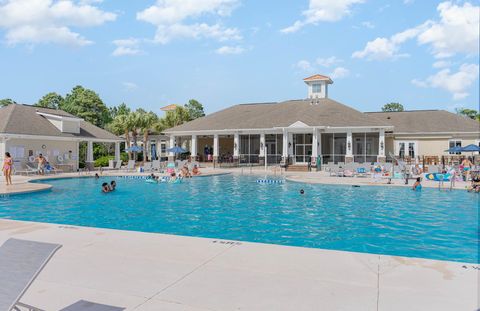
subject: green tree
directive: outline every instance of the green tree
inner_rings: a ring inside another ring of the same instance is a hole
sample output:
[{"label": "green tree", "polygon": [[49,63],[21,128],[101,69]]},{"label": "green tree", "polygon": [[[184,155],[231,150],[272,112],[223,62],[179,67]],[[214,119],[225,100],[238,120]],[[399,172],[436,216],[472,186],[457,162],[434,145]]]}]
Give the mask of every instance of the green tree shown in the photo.
[{"label": "green tree", "polygon": [[456,111],[457,114],[468,117],[469,118],[480,121],[480,112],[476,110],[467,108],[457,108]]},{"label": "green tree", "polygon": [[154,126],[158,121],[158,117],[155,113],[151,112],[145,113],[147,112],[137,112],[138,114],[138,119],[139,125],[138,123],[139,128],[143,134],[143,164],[145,164],[147,157],[148,151],[147,147],[148,137]]},{"label": "green tree", "polygon": [[190,118],[190,120],[192,120],[205,116],[203,105],[201,103],[194,99],[192,99],[185,105],[185,109],[188,111]]},{"label": "green tree", "polygon": [[399,112],[404,111],[404,106],[399,103],[392,102],[392,103],[385,104],[382,108],[382,111],[385,112]]},{"label": "green tree", "polygon": [[97,94],[93,91],[80,86],[75,86],[72,90],[65,98],[59,108],[85,120],[99,127],[104,128],[111,120],[108,108],[106,106]]},{"label": "green tree", "polygon": [[121,115],[129,115],[127,114],[131,113],[131,109],[124,103],[123,103],[118,106],[113,106],[115,107],[110,108],[110,115],[112,119],[113,120],[116,116]]},{"label": "green tree", "polygon": [[63,104],[64,98],[60,95],[54,92],[50,92],[41,98],[34,106],[47,108],[56,109],[57,109]]},{"label": "green tree", "polygon": [[161,128],[166,129],[174,127],[182,124],[191,120],[190,115],[187,109],[183,107],[179,106],[178,106],[174,109],[176,110],[167,111],[165,116],[159,121],[161,123],[156,126],[157,129]]},{"label": "green tree", "polygon": [[13,100],[8,98],[4,99],[1,99],[0,102],[0,107],[6,106],[11,104],[15,104],[17,103]]}]

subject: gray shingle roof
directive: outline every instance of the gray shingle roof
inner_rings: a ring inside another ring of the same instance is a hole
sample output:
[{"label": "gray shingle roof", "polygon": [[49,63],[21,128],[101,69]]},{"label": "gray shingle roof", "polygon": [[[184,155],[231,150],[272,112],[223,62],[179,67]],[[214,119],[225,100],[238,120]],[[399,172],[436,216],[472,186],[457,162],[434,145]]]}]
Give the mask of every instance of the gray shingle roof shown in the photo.
[{"label": "gray shingle roof", "polygon": [[0,108],[0,133],[12,134],[35,135],[44,136],[80,138],[104,140],[121,140],[119,137],[88,122],[84,121],[80,122],[80,134],[68,133],[63,133],[44,117],[38,114],[37,112],[67,117],[76,117],[64,111],[18,104],[12,104],[7,106]]},{"label": "gray shingle roof", "polygon": [[418,111],[390,112],[366,112],[367,115],[382,119],[383,120],[394,126],[394,133],[442,133],[475,132],[480,133],[480,122],[471,119],[466,117],[443,110],[420,110]]},{"label": "gray shingle roof", "polygon": [[323,126],[338,127],[361,126],[388,126],[388,123],[373,116],[368,115],[330,99],[319,99],[318,105],[312,105],[310,100],[293,100],[277,103],[247,104],[237,105],[214,113],[170,129],[163,132],[167,133],[212,130],[257,129],[273,128],[278,127],[287,127],[298,121],[300,121],[310,126]]}]

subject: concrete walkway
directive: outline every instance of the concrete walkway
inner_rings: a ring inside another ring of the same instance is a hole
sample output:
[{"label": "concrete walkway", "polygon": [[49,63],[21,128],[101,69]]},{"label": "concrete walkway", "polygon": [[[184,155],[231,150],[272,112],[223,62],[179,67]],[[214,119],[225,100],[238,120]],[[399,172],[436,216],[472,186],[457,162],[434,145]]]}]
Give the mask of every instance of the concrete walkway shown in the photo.
[{"label": "concrete walkway", "polygon": [[479,307],[478,293],[479,265],[325,250],[166,235],[47,224],[0,220],[0,244],[11,237],[56,243],[63,245],[27,292],[23,301],[46,310],[58,310],[81,299],[125,307],[129,310],[146,311],[171,310],[342,310],[420,310],[474,311]]}]

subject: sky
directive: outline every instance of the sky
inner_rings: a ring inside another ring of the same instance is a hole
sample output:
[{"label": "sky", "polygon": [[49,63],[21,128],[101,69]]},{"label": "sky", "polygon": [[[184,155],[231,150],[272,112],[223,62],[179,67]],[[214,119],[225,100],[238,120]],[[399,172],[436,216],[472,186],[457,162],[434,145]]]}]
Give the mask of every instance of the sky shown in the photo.
[{"label": "sky", "polygon": [[303,78],[317,73],[330,76],[335,83],[329,87],[329,97],[361,111],[378,111],[386,103],[399,102],[407,109],[444,109],[452,111],[461,107],[479,109],[479,6],[477,1],[394,0],[390,1],[359,0],[65,0],[0,0],[0,98],[10,98],[20,103],[33,104],[48,92],[56,92],[64,96],[77,84],[95,90],[109,107],[125,102],[134,109],[141,108],[159,113],[161,107],[171,104],[183,104],[193,98],[199,100],[209,113],[237,104],[281,101],[308,97]]}]

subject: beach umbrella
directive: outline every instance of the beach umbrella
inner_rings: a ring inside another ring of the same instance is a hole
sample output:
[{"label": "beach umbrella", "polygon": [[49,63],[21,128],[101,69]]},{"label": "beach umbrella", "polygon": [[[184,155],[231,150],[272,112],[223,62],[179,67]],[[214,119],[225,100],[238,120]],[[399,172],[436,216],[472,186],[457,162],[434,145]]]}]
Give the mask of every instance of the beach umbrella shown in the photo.
[{"label": "beach umbrella", "polygon": [[134,145],[135,146],[132,146],[126,149],[125,151],[128,152],[141,152],[142,150],[143,149],[138,146]]},{"label": "beach umbrella", "polygon": [[480,147],[474,144],[471,144],[461,148],[461,152],[480,152]]},{"label": "beach umbrella", "polygon": [[184,149],[180,147],[176,146],[168,149],[167,148],[167,152],[170,152],[176,154],[186,153],[187,151]]}]

